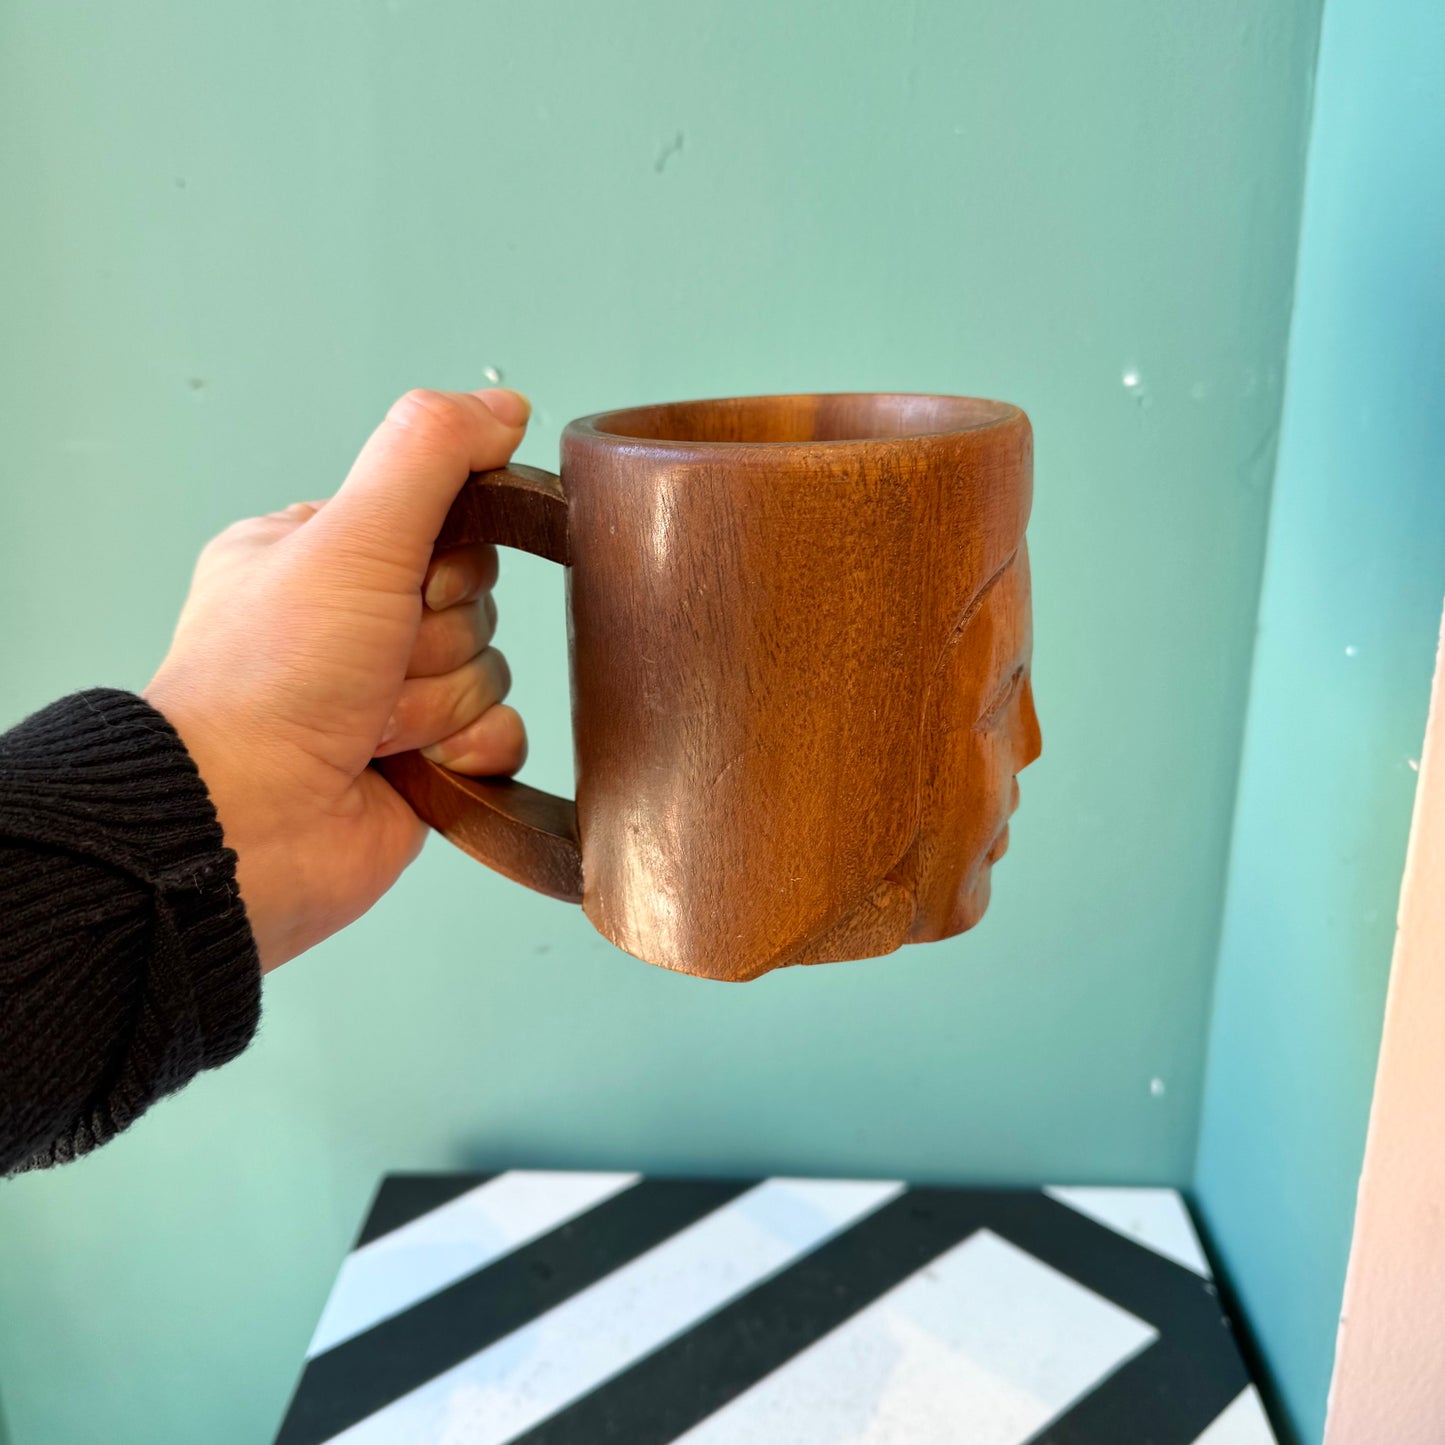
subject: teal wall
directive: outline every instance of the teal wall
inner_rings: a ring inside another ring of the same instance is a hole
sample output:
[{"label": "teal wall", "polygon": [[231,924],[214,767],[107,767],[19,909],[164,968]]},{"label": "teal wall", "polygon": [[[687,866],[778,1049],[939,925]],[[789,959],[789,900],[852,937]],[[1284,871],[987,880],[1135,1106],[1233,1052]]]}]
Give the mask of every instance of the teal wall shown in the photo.
[{"label": "teal wall", "polygon": [[1291,1417],[1307,1443],[1321,1434],[1395,924],[1395,915],[1445,581],[1445,252],[1445,11],[1436,0],[1330,0],[1325,8],[1281,443],[1226,906],[1198,1166],[1197,1195]]},{"label": "teal wall", "polygon": [[[728,989],[654,971],[614,952],[571,910],[496,879],[439,845],[363,923],[268,981],[262,1037],[236,1065],[202,1080],[89,1162],[0,1188],[0,1367],[15,1445],[264,1441],[279,1415],[328,1284],[378,1173],[386,1168],[539,1164],[906,1174],[926,1179],[1188,1181],[1193,1163],[1205,1034],[1280,402],[1318,0],[1208,4],[698,0],[623,4],[210,0],[200,5],[10,0],[0,8],[0,316],[0,723],[88,683],[141,686],[163,651],[197,547],[231,518],[327,491],[389,399],[409,385],[478,385],[490,365],[539,404],[523,460],[548,464],[566,417],[631,400],[778,388],[888,387],[980,391],[1024,404],[1037,425],[1037,684],[1046,738],[985,925],[953,943]],[[529,778],[557,788],[570,784],[561,579],[543,563],[506,558],[503,634],[536,743]]]}]

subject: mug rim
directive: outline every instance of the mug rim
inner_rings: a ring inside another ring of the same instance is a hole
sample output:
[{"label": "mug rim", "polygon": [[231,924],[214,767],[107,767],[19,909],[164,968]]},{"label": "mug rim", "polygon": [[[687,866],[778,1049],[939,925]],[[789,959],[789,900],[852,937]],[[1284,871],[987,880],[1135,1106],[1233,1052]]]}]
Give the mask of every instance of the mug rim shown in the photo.
[{"label": "mug rim", "polygon": [[[565,426],[562,436],[644,449],[729,452],[830,449],[866,446],[872,447],[971,435],[1028,421],[1026,414],[1018,405],[988,398],[933,392],[849,391],[805,393],[766,393],[724,397],[701,397],[613,408],[574,419]],[[774,441],[685,439],[643,436],[609,429],[606,424],[629,414],[717,404],[837,400],[846,401],[866,398],[969,403],[991,411],[972,424],[880,435]]]}]

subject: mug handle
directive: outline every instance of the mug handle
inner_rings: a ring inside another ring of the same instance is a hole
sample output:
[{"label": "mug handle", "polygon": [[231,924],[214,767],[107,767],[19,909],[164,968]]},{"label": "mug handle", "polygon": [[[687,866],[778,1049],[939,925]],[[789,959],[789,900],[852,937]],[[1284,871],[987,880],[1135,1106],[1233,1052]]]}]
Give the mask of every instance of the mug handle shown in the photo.
[{"label": "mug handle", "polygon": [[[582,863],[575,802],[509,779],[479,779],[455,773],[412,751],[377,759],[373,764],[425,822],[474,858],[507,877],[554,898],[580,903],[582,899]],[[559,477],[534,467],[514,465],[469,476],[436,538],[437,549],[484,542],[521,549],[566,566],[569,562],[567,503]]]}]

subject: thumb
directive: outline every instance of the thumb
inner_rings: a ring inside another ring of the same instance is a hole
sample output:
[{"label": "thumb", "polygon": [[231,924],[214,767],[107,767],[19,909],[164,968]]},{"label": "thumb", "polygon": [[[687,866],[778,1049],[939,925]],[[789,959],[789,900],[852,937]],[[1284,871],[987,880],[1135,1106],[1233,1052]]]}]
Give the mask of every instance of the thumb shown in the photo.
[{"label": "thumb", "polygon": [[442,523],[469,473],[505,466],[523,437],[531,405],[521,393],[501,388],[470,393],[414,390],[397,401],[368,440],[338,492],[308,526],[331,544],[343,546],[349,553],[403,568],[414,580],[407,585],[420,586]]}]

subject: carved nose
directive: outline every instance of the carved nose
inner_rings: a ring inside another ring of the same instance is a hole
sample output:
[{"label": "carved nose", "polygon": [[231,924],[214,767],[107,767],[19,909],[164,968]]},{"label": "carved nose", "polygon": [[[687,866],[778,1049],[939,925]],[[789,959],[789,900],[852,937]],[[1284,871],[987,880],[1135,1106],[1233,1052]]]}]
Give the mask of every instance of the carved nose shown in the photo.
[{"label": "carved nose", "polygon": [[1026,680],[1020,699],[1021,751],[1015,772],[1022,771],[1040,756],[1042,748],[1041,730],[1035,704],[1031,680]]}]

